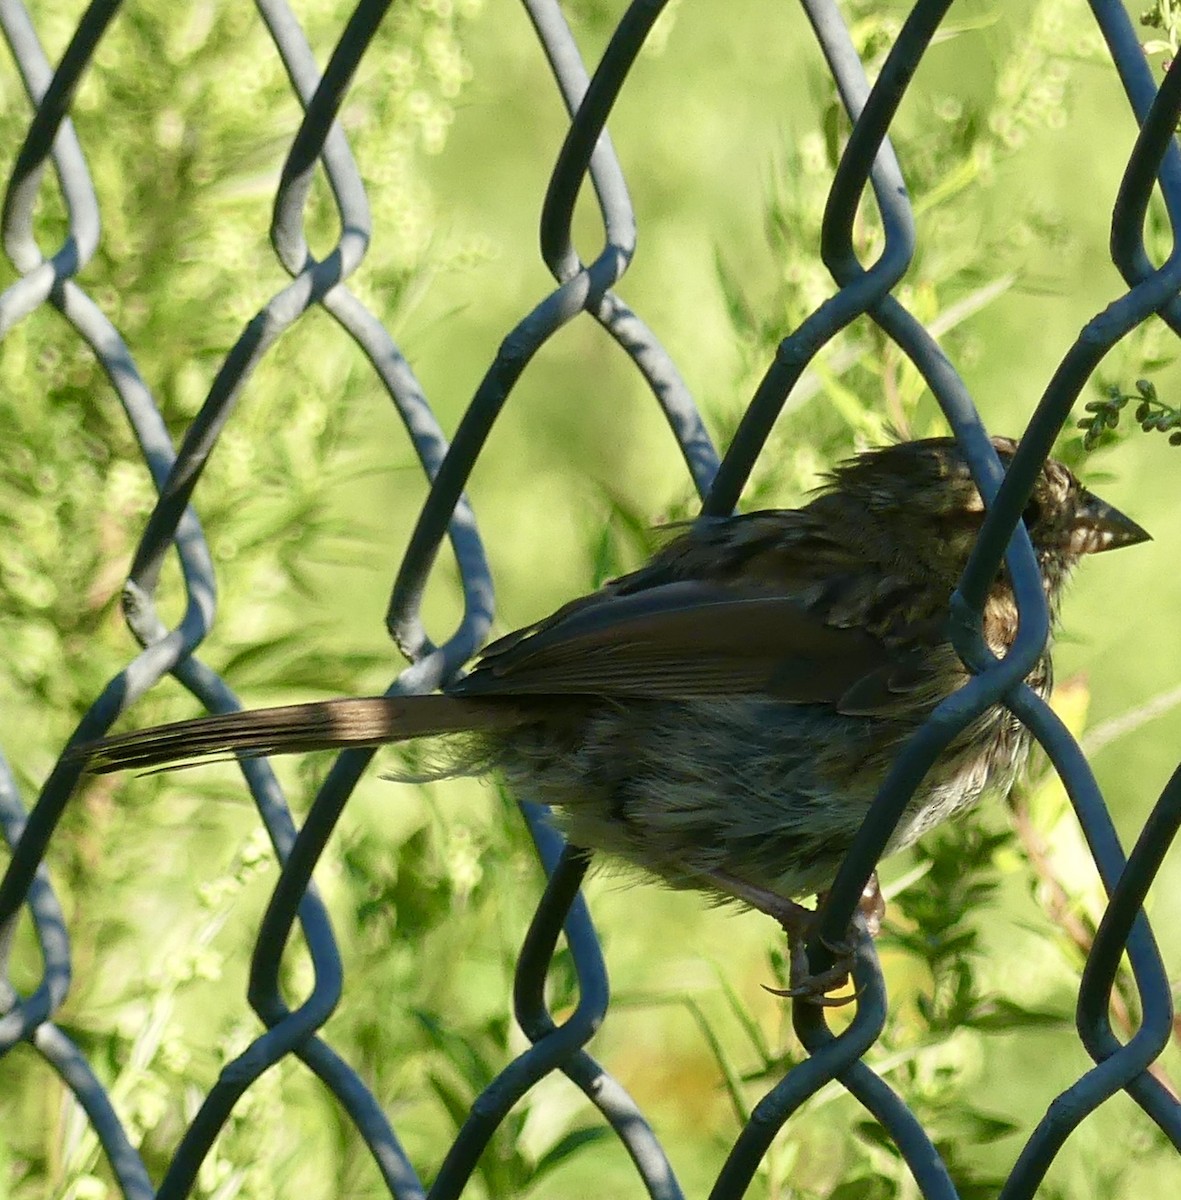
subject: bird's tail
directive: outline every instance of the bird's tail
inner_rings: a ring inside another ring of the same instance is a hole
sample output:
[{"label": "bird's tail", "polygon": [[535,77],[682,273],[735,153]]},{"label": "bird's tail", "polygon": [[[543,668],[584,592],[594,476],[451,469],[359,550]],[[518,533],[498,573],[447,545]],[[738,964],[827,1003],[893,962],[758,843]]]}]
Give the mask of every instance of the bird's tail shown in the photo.
[{"label": "bird's tail", "polygon": [[132,768],[152,768],[236,752],[256,756],[322,749],[367,747],[432,735],[508,728],[522,721],[520,709],[511,702],[469,701],[440,694],[338,699],[201,717],[111,737],[79,747],[75,752],[86,760],[88,771],[101,774]]}]

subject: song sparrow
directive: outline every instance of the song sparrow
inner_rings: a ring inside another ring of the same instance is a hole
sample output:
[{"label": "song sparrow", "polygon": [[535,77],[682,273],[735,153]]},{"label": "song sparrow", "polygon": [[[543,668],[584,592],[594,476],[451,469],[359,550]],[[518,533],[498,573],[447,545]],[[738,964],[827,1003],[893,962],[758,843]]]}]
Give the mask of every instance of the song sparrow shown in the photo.
[{"label": "song sparrow", "polygon": [[[499,769],[522,796],[552,804],[573,843],[634,865],[672,884],[742,901],[771,914],[798,936],[811,912],[793,901],[827,888],[900,746],[967,676],[945,633],[949,602],[981,524],[985,507],[953,439],[938,438],[873,449],[836,467],[822,492],[802,509],[760,512],[697,523],[659,551],[647,565],[490,646],[470,674],[433,696],[344,699],[202,718],[106,739],[87,749],[91,770],[104,772],[232,751],[261,754],[379,744],[437,734],[463,734],[449,749],[452,772]],[[1027,756],[1030,736],[1008,710],[997,705],[956,736],[910,802],[886,850],[898,850],[988,792],[1007,793]],[[1066,466],[1047,462],[1024,514],[1053,614],[1070,570],[1082,555],[1141,542],[1149,537],[1138,525],[1082,487]],[[1003,567],[989,593],[982,627],[991,650],[1003,656],[1017,632],[1017,607]],[[1052,684],[1048,649],[1027,680],[1044,697]],[[1014,442],[994,440],[1002,461],[1012,457]]]}]

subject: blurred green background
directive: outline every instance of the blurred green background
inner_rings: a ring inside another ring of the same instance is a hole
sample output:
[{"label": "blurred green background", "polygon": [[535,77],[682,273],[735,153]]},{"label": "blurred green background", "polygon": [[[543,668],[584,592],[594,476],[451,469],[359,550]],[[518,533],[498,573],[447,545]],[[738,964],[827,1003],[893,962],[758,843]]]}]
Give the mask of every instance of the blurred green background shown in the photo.
[{"label": "blurred green background", "polygon": [[[1125,289],[1106,253],[1110,209],[1136,128],[1084,4],[959,2],[903,105],[893,137],[918,214],[919,253],[897,296],[939,335],[993,431],[1017,435],[1079,327]],[[724,446],[777,343],[833,289],[815,253],[824,201],[845,128],[802,12],[764,0],[698,7],[673,2],[640,58],[609,126],[638,212],[639,252],[619,291],[663,339]],[[274,187],[300,112],[257,16],[248,6],[142,2],[118,14],[72,110],[102,204],[104,238],[79,280],[121,330],[178,438],[243,324],[287,281],[266,240]],[[352,284],[398,339],[450,432],[505,334],[552,286],[537,251],[537,216],[566,120],[522,7],[478,1],[425,0],[394,6],[363,63],[342,116],[374,208],[374,245]],[[426,490],[397,419],[360,353],[323,313],[309,313],[281,340],[252,379],[194,498],[219,568],[220,616],[202,653],[250,705],[383,689],[402,663],[382,627],[390,583]],[[872,1061],[936,1136],[963,1197],[993,1195],[1047,1104],[1090,1065],[1072,1027],[1081,951],[1102,908],[1093,869],[1059,791],[1036,771],[1014,819],[997,805],[884,869],[887,884],[914,881],[895,901],[881,946],[894,1010]],[[244,1000],[246,963],[275,870],[236,772],[218,766],[177,775],[90,781],[75,799],[48,857],[73,938],[74,984],[59,1020],[87,1051],[157,1179],[216,1071],[259,1032]],[[470,1098],[523,1045],[507,1007],[512,964],[541,882],[510,799],[474,781],[418,788],[382,780],[391,753],[362,781],[318,874],[347,963],[345,996],[324,1034],[378,1095],[421,1174],[431,1177]],[[47,307],[24,320],[0,346],[1,742],[29,804],[83,710],[135,650],[118,614],[118,593],[153,493],[106,378]],[[692,491],[666,425],[623,354],[585,317],[564,328],[529,365],[468,487],[496,574],[499,631],[534,619],[643,557],[649,527],[693,512]],[[705,1194],[752,1103],[800,1056],[784,1005],[759,987],[776,979],[777,937],[766,921],[602,873],[588,885],[617,999],[592,1050],[650,1113],[688,1195]],[[1130,846],[1176,761],[1178,657],[1167,624],[1181,597],[1181,451],[1140,432],[1088,457],[1072,435],[1061,448],[1087,480],[1154,533],[1153,544],[1086,564],[1068,598],[1056,661],[1062,714],[1085,739],[1124,843]],[[918,437],[944,428],[917,375],[866,321],[829,346],[775,430],[743,503],[797,503],[828,463],[899,428]],[[246,1094],[200,1177],[199,1196],[379,1196],[379,1174],[333,1100],[297,1063],[284,1063]],[[535,1088],[494,1141],[469,1195],[557,1197],[636,1192],[620,1147],[576,1136],[596,1122],[580,1095],[562,1078]],[[17,1049],[0,1068],[0,1197],[112,1195],[107,1165],[65,1090],[35,1056]],[[834,1087],[814,1098],[778,1138],[752,1194],[770,1197],[913,1197],[914,1184],[863,1112]],[[1040,1195],[1059,1197],[1175,1196],[1181,1184],[1177,1155],[1133,1103],[1118,1096],[1069,1139]],[[1148,376],[1165,402],[1179,393],[1173,336],[1153,320],[1111,353],[1084,400]],[[842,6],[870,67],[879,63],[909,6],[860,0]],[[1171,854],[1149,899],[1166,962],[1178,963],[1181,859]],[[10,56],[0,69],[0,169],[10,170],[30,113]],[[624,6],[586,0],[565,7],[587,60],[594,63]],[[427,593],[427,629],[441,640],[459,615],[456,571],[444,557]],[[347,16],[347,5],[321,0],[294,6],[322,63]],[[68,0],[39,0],[34,19],[55,62],[83,10]],[[193,714],[193,702],[167,681],[139,704],[128,726]],[[300,812],[327,763],[315,756],[277,765]],[[322,180],[307,214],[312,249],[325,252],[337,230]],[[37,219],[41,246],[56,249],[65,226],[59,197],[47,182]],[[14,966],[18,986],[36,986],[39,962],[29,926],[20,926]],[[584,258],[599,247],[594,210],[584,195],[577,228]],[[866,262],[878,247],[876,214],[865,205],[858,234]],[[284,979],[295,1002],[309,983],[298,947]],[[1168,251],[1166,222],[1154,207],[1148,241],[1160,260]],[[562,966],[552,988],[559,1010],[573,996]],[[166,580],[165,618],[180,613],[177,580]],[[1161,1067],[1181,1079],[1175,1046]]]}]

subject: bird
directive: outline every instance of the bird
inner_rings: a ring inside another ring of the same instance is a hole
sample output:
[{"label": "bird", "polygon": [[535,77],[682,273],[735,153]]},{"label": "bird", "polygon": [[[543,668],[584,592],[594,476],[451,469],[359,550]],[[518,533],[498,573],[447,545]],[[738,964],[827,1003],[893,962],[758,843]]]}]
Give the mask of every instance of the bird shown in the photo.
[{"label": "bird", "polygon": [[[949,639],[949,605],[984,519],[985,505],[954,438],[935,437],[870,448],[836,465],[804,506],[699,520],[681,528],[641,567],[488,646],[470,671],[435,694],[345,698],[203,717],[106,738],[81,748],[89,770],[98,773],[160,766],[234,752],[253,756],[444,737],[439,775],[500,773],[518,795],[550,806],[570,843],[670,885],[762,911],[780,922],[792,947],[792,985],[780,994],[822,999],[834,979],[810,980],[798,951],[816,916],[801,900],[826,893],[897,752],[937,706],[970,678]],[[991,793],[1003,797],[1012,789],[1028,756],[1032,735],[1006,707],[994,704],[954,737],[912,796],[884,851],[892,854]],[[1066,581],[1082,556],[1150,540],[1142,527],[1085,488],[1065,464],[1045,461],[1023,514],[1054,625]],[[1004,563],[986,593],[982,633],[992,653],[1003,658],[1017,635],[1018,609]],[[1044,699],[1053,685],[1049,644],[1025,680]],[[992,439],[1003,466],[1012,461],[1015,441]],[[881,900],[870,891],[865,907],[872,926],[881,918]]]}]

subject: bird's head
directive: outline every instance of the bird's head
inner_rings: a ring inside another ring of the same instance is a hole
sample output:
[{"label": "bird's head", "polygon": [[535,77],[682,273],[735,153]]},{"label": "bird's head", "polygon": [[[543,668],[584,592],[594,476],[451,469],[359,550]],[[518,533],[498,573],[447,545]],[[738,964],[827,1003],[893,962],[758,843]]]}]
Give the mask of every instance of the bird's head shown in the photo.
[{"label": "bird's head", "polygon": [[[985,506],[959,447],[953,438],[934,438],[900,443],[867,451],[835,468],[827,492],[854,506],[849,519],[856,520],[856,509],[865,515],[867,539],[888,547],[887,553],[893,564],[955,580],[962,572],[985,517]],[[1127,516],[1085,488],[1067,467],[1053,459],[1044,464],[1022,515],[1051,597],[1083,555],[1148,541],[1150,535]],[[1017,443],[999,436],[992,441],[1005,468],[1012,459]]]}]

